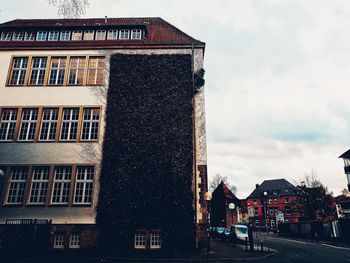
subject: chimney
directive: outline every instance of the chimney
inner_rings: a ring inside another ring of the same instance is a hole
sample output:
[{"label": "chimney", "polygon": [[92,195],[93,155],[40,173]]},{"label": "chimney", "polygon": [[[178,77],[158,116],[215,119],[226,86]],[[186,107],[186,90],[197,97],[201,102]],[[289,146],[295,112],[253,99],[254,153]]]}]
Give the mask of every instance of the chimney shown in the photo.
[{"label": "chimney", "polygon": [[256,189],[259,188],[260,185],[258,184],[256,184]]},{"label": "chimney", "polygon": [[107,16],[105,16],[105,24],[107,24]]}]

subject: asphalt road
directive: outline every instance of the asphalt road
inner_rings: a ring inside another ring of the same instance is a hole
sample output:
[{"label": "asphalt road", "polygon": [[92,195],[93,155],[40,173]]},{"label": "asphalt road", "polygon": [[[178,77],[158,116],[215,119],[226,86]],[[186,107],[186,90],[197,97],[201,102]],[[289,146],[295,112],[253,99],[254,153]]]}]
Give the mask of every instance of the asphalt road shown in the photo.
[{"label": "asphalt road", "polygon": [[[320,263],[338,263],[350,262],[350,248],[339,247],[328,244],[323,242],[317,243],[313,241],[303,240],[296,240],[280,237],[275,235],[269,237],[269,243],[270,247],[280,252],[275,255],[263,258],[256,260],[249,260],[243,262],[285,263],[311,263],[315,262]],[[267,245],[267,241],[265,236],[261,236],[260,239],[265,239],[265,245]]]}]

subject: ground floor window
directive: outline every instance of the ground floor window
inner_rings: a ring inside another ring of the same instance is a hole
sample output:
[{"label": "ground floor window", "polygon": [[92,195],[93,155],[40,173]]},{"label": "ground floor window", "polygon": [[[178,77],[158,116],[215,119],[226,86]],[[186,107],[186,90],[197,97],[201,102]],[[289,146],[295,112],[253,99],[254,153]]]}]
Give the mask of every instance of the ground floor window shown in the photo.
[{"label": "ground floor window", "polygon": [[150,248],[152,249],[156,249],[161,248],[161,237],[159,232],[157,233],[151,233],[150,236]]},{"label": "ground floor window", "polygon": [[64,241],[65,235],[64,237],[64,232],[56,232],[54,236],[54,242],[53,247],[56,249],[63,249],[64,247]]},{"label": "ground floor window", "polygon": [[72,232],[70,235],[70,237],[69,248],[73,248],[76,249],[80,248],[80,232]]},{"label": "ground floor window", "polygon": [[135,249],[145,249],[146,247],[146,232],[137,232],[135,235],[135,240],[134,245]]},{"label": "ground floor window", "polygon": [[270,224],[271,222],[271,226],[272,228],[275,227],[275,223],[274,220],[271,220]]},{"label": "ground floor window", "polygon": [[160,249],[162,244],[161,238],[161,234],[159,230],[140,230],[135,233],[134,244],[134,248],[137,249]]}]

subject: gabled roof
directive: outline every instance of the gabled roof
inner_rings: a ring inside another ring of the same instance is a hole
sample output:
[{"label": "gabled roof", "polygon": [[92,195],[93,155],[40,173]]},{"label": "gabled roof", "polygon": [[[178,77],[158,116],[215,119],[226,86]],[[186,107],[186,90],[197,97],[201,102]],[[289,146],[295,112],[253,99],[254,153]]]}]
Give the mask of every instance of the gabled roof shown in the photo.
[{"label": "gabled roof", "polygon": [[157,17],[146,17],[142,18],[106,18],[99,18],[65,19],[17,19],[0,24],[0,31],[13,30],[51,30],[78,29],[85,30],[92,29],[96,30],[101,29],[115,28],[119,29],[138,28],[144,28],[146,33],[145,39],[139,40],[110,40],[58,41],[0,41],[0,47],[8,46],[35,46],[56,47],[62,45],[66,47],[73,46],[71,47],[87,45],[104,46],[108,45],[115,46],[128,46],[137,45],[141,46],[150,45],[186,45],[188,46],[193,45],[197,47],[199,46],[204,48],[205,43],[193,38],[161,18]]},{"label": "gabled roof", "polygon": [[213,192],[213,196],[220,193],[223,193],[224,197],[229,200],[234,202],[234,203],[238,204],[240,201],[234,194],[226,185],[222,180],[221,182]]},{"label": "gabled roof", "polygon": [[345,152],[341,155],[337,158],[350,158],[350,148],[349,150]]},{"label": "gabled roof", "polygon": [[[274,179],[272,180],[267,180],[263,181],[263,183],[257,187],[255,189],[248,197],[249,198],[261,198],[264,192],[267,192],[267,196],[278,196],[276,197],[285,196],[299,195],[299,191],[298,188],[291,184],[291,183],[284,179]],[[277,191],[277,194],[273,194],[273,191]]]}]

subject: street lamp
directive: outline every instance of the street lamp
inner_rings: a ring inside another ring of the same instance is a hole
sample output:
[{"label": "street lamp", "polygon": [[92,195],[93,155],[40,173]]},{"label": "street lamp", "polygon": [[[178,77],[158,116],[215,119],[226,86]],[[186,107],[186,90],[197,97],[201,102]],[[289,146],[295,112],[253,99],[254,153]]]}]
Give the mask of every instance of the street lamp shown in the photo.
[{"label": "street lamp", "polygon": [[338,158],[342,158],[344,162],[344,171],[346,175],[347,179],[348,190],[350,191],[350,150],[348,150],[348,151],[344,153]]},{"label": "street lamp", "polygon": [[233,203],[229,203],[229,209],[231,213],[232,217],[232,221],[231,225],[233,225],[233,221],[234,215],[235,204]]},{"label": "street lamp", "polygon": [[207,214],[207,253],[209,252],[211,248],[210,239],[210,202],[212,198],[212,194],[210,192],[206,192],[204,195],[204,200],[206,201],[207,209],[206,216]]}]

